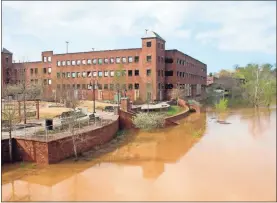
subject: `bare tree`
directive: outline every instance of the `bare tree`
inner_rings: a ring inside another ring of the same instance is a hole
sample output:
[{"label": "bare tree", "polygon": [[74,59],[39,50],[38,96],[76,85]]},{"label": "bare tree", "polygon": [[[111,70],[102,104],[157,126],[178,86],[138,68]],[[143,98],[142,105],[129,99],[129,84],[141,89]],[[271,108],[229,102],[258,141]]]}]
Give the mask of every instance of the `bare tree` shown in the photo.
[{"label": "bare tree", "polygon": [[72,114],[68,117],[67,117],[65,121],[69,126],[69,130],[72,138],[73,148],[74,154],[76,159],[78,159],[78,153],[77,144],[78,134],[76,134],[75,129],[76,126],[78,122],[78,117],[77,106],[81,105],[80,104],[80,101],[79,101],[75,90],[73,89],[66,91],[66,96],[65,98],[67,107],[69,107],[73,109],[73,110]]},{"label": "bare tree", "polygon": [[2,102],[2,113],[1,111],[2,117],[2,123],[4,127],[6,127],[9,133],[9,152],[10,162],[14,161],[13,160],[12,151],[12,132],[15,126],[19,121],[19,117],[17,107],[16,102],[8,101],[4,101],[6,102]]},{"label": "bare tree", "polygon": [[118,66],[115,71],[114,76],[112,80],[113,88],[114,86],[114,91],[115,91],[117,95],[117,99],[118,107],[119,109],[120,101],[120,96],[123,90],[124,91],[125,91],[127,87],[126,86],[126,70],[124,70],[124,68],[122,64]]},{"label": "bare tree", "polygon": [[185,91],[186,90],[182,89],[181,85],[178,85],[176,88],[172,89],[171,93],[170,94],[171,98],[176,99],[177,103],[178,106],[178,99],[181,99],[179,98],[183,99],[185,96]]}]

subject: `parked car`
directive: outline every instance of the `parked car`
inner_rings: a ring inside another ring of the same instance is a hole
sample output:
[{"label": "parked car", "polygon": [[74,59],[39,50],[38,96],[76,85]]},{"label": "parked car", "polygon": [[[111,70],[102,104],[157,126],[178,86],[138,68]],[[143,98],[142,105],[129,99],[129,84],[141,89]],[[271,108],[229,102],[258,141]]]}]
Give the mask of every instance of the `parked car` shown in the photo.
[{"label": "parked car", "polygon": [[110,112],[114,112],[114,106],[104,106],[106,107],[102,110],[105,111]]}]

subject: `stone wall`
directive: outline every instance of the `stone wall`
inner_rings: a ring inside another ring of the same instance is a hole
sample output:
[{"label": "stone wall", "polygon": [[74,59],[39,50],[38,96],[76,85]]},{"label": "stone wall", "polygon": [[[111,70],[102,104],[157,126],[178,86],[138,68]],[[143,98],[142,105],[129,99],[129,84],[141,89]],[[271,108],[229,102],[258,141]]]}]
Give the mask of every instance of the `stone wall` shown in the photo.
[{"label": "stone wall", "polygon": [[[74,155],[72,137],[67,137],[47,142],[30,140],[27,140],[16,138],[16,143],[23,161],[35,162],[39,164],[50,164],[58,162]],[[93,149],[95,146],[103,144],[110,141],[119,129],[119,118],[117,120],[107,125],[84,133],[77,136],[76,144],[78,153],[81,153]]]}]

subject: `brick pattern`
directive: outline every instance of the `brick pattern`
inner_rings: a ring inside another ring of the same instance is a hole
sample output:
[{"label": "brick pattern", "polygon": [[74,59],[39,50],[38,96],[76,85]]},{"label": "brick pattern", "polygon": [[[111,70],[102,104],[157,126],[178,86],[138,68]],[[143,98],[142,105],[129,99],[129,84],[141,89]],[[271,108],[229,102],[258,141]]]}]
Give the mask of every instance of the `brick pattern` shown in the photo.
[{"label": "brick pattern", "polygon": [[[17,147],[21,156],[23,161],[35,162],[39,164],[50,164],[58,162],[74,155],[72,137],[67,137],[62,139],[46,142],[20,139],[16,138]],[[90,150],[94,147],[105,143],[111,140],[118,130],[119,128],[119,119],[118,119],[112,123],[101,128],[95,129],[77,136],[76,144],[78,153],[81,153]]]},{"label": "brick pattern", "polygon": [[135,127],[132,121],[132,117],[136,115],[133,113],[121,110],[119,112],[119,123],[120,129],[130,129]]}]

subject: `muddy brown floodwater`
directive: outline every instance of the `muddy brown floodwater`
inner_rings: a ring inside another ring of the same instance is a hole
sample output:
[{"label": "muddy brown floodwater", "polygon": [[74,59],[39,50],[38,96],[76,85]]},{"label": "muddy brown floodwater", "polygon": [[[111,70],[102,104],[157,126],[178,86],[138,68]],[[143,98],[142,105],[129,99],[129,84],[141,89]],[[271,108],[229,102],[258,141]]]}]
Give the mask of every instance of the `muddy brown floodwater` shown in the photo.
[{"label": "muddy brown floodwater", "polygon": [[164,200],[203,201],[276,201],[276,108],[270,110],[263,110],[258,114],[251,109],[237,110],[232,111],[227,118],[228,125],[216,123],[213,112],[201,113],[200,115],[194,114],[181,121],[181,125],[149,133],[143,132],[128,132],[134,136],[130,141],[114,150],[91,160],[83,160],[76,162],[69,160],[45,167],[40,167],[29,164],[6,165],[2,167],[2,201],[123,201],[127,200],[134,201],[160,201]]}]

